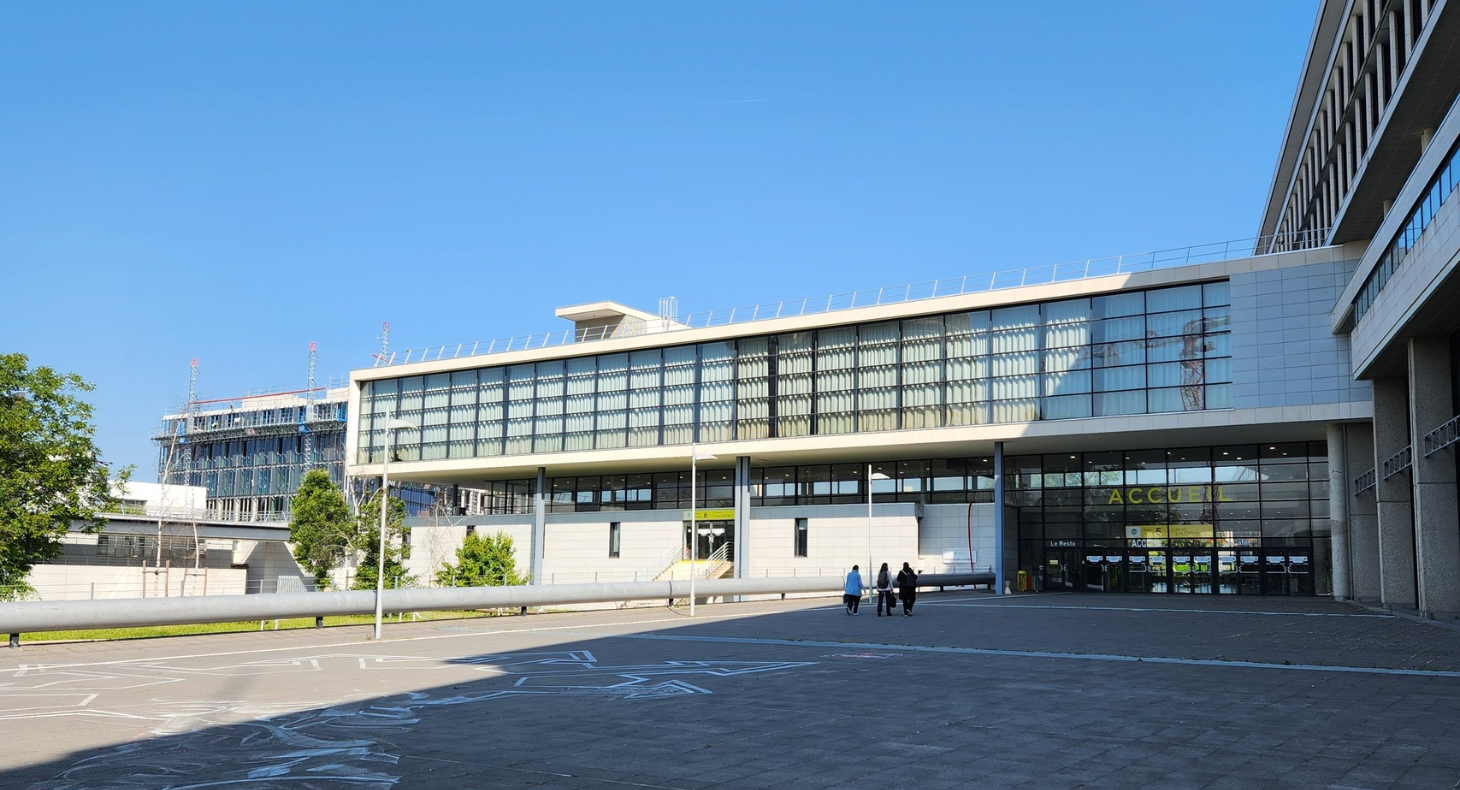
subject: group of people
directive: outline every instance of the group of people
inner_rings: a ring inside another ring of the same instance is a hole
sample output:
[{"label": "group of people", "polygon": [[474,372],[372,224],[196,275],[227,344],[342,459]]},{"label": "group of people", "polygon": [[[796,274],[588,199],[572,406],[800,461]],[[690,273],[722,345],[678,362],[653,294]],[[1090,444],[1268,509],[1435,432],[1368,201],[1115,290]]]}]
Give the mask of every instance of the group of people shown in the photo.
[{"label": "group of people", "polygon": [[[905,561],[895,576],[891,574],[887,563],[883,563],[877,575],[873,589],[877,599],[877,616],[882,616],[884,612],[890,617],[894,614],[894,604],[893,588],[897,589],[902,605],[904,616],[911,616],[916,597],[918,574]],[[858,614],[860,600],[863,593],[869,589],[863,579],[858,566],[854,564],[846,579],[843,600],[848,615]]]}]

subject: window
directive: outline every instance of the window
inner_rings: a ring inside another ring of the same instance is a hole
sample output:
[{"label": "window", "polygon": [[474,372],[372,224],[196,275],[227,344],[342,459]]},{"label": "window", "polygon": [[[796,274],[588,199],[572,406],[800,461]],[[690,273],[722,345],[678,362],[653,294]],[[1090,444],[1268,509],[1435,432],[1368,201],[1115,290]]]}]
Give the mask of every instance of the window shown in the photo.
[{"label": "window", "polygon": [[619,558],[621,549],[621,522],[610,522],[609,527],[609,549],[608,556],[611,558]]},{"label": "window", "polygon": [[808,519],[804,518],[795,518],[794,536],[795,544],[794,556],[799,557],[808,557]]}]

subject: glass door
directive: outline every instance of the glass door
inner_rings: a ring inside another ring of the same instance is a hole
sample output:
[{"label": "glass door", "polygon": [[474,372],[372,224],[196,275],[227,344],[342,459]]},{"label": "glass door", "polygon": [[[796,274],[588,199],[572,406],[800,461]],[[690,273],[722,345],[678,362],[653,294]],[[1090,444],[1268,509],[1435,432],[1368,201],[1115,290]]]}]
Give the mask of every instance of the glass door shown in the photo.
[{"label": "glass door", "polygon": [[1145,550],[1129,550],[1126,578],[1126,588],[1128,592],[1137,593],[1143,593],[1152,592],[1151,585],[1151,575]]},{"label": "glass door", "polygon": [[1170,548],[1170,562],[1173,592],[1184,594],[1210,594],[1213,590],[1213,557],[1210,549],[1193,547],[1189,548]]},{"label": "glass door", "polygon": [[1262,584],[1262,566],[1260,554],[1256,549],[1240,549],[1238,553],[1238,566],[1239,594],[1261,594],[1263,589]]},{"label": "glass door", "polygon": [[1045,561],[1043,571],[1045,591],[1079,590],[1081,569],[1079,564],[1080,556],[1076,550],[1048,548],[1045,552]]},{"label": "glass door", "polygon": [[1109,554],[1102,550],[1099,554],[1088,551],[1084,554],[1084,588],[1089,591],[1120,592],[1124,591],[1124,554]]},{"label": "glass door", "polygon": [[1218,592],[1222,594],[1238,594],[1240,587],[1240,578],[1237,551],[1233,550],[1218,550],[1217,555],[1217,569],[1219,580]]}]

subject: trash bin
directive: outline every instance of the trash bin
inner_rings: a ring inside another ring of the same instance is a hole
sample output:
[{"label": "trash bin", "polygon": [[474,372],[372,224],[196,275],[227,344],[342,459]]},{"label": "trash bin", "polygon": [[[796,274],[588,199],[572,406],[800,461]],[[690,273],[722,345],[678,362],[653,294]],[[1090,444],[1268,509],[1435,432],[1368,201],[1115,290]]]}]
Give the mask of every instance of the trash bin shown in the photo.
[{"label": "trash bin", "polygon": [[1017,577],[1016,590],[1023,592],[1029,590],[1028,583],[1028,576],[1025,570],[1017,570]]}]

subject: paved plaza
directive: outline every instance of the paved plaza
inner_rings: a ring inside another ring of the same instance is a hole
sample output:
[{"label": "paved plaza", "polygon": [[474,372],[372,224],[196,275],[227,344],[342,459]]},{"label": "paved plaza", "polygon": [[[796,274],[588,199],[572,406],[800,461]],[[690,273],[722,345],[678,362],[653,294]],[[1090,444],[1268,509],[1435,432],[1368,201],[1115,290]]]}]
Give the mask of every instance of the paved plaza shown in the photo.
[{"label": "paved plaza", "polygon": [[95,643],[44,644],[0,652],[0,788],[126,788],[704,788],[1454,788],[1460,780],[1460,631],[1317,599],[1042,594],[999,598],[981,592],[922,595],[914,617],[847,616],[833,598],[702,606],[691,621],[683,611],[649,608],[390,625],[381,644],[360,627]]}]

